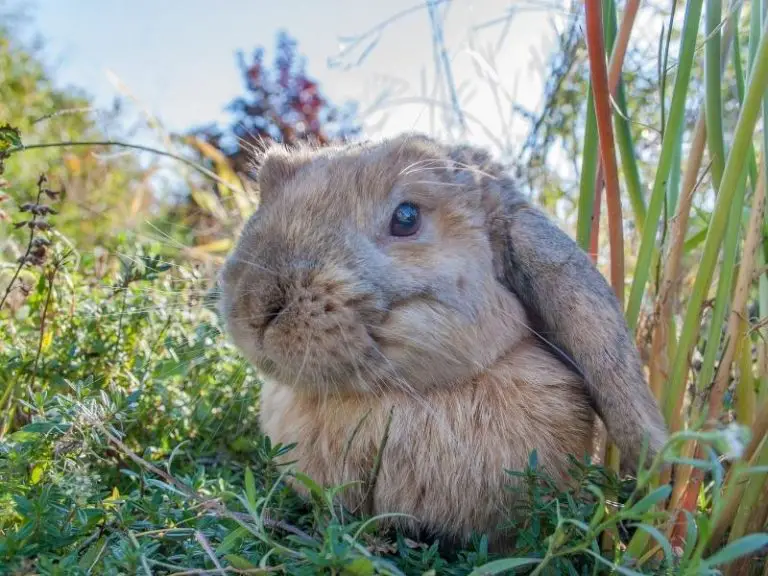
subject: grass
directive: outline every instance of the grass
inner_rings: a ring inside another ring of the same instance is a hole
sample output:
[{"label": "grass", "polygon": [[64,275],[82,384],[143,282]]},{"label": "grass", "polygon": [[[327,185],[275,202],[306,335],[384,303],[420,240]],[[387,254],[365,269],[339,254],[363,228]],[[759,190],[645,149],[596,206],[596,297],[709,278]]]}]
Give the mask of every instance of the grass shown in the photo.
[{"label": "grass", "polygon": [[[379,527],[379,520],[340,509],[333,496],[345,487],[321,487],[299,475],[312,498],[298,499],[274,462],[292,448],[273,444],[258,431],[259,378],[230,345],[213,310],[209,290],[224,241],[186,250],[191,232],[166,213],[153,219],[147,229],[115,233],[97,250],[86,250],[57,230],[56,213],[63,201],[43,174],[36,183],[10,183],[0,202],[16,226],[7,226],[11,257],[0,263],[0,574],[500,574],[768,574],[768,342],[768,250],[765,207],[768,134],[768,4],[754,0],[724,7],[719,0],[689,0],[672,15],[659,42],[661,140],[649,193],[644,193],[630,128],[632,87],[619,74],[638,4],[630,1],[620,13],[613,0],[587,1],[585,27],[591,70],[581,164],[576,239],[587,250],[609,249],[611,281],[620,297],[628,286],[626,317],[648,359],[649,380],[673,434],[665,451],[631,478],[622,478],[613,467],[573,461],[573,487],[563,492],[538,469],[534,452],[526,470],[507,472],[522,477],[526,499],[508,517],[518,542],[512,558],[491,555],[482,534],[464,551],[446,550],[427,538],[413,540]],[[181,152],[158,151],[219,183],[222,196],[199,196],[210,217],[232,230],[249,211],[251,200],[220,154],[195,145],[212,163],[208,168]],[[40,148],[146,147],[108,140],[22,143],[24,135],[7,125],[0,129],[0,170]],[[604,194],[608,235],[600,235],[601,200]],[[675,13],[684,14],[679,39],[672,41]],[[691,78],[704,71],[703,96],[694,89]],[[457,118],[462,118],[457,92],[448,90]],[[736,93],[738,109],[727,109],[724,97]],[[668,107],[664,85],[673,86]],[[618,462],[613,447],[608,462]]]}]

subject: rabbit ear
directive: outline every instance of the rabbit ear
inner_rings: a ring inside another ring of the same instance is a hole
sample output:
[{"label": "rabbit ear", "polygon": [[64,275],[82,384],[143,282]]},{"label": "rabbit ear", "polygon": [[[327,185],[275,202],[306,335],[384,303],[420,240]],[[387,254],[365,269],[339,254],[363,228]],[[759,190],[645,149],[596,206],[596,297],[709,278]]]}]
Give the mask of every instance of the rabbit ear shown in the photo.
[{"label": "rabbit ear", "polygon": [[617,444],[624,458],[636,465],[644,442],[648,444],[649,454],[656,454],[666,441],[667,434],[661,413],[645,379],[638,352],[629,331],[615,294],[585,252],[565,233],[540,211],[530,206],[498,164],[489,162],[487,155],[465,147],[455,149],[449,154],[458,170],[465,169],[483,189],[488,208],[497,278],[521,300],[541,338],[574,361],[582,375],[596,411],[606,425],[612,441]]},{"label": "rabbit ear", "polygon": [[281,145],[272,145],[254,159],[252,167],[256,173],[258,186],[262,200],[267,200],[280,189],[297,174],[299,170],[311,160],[305,150],[301,149],[291,150]]},{"label": "rabbit ear", "polygon": [[509,207],[505,224],[506,236],[501,257],[502,282],[515,292],[539,325],[544,337],[571,357],[580,368],[597,411],[624,457],[636,464],[643,442],[647,442],[651,454],[658,453],[666,440],[666,432],[662,416],[646,382],[638,353],[614,293],[587,255],[561,230],[541,212],[521,203]]}]

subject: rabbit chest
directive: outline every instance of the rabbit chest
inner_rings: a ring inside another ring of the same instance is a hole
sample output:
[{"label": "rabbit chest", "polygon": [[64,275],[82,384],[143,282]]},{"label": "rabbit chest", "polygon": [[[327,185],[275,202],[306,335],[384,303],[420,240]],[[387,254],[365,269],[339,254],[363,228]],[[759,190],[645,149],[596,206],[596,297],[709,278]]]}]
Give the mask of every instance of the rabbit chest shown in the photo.
[{"label": "rabbit chest", "polygon": [[[556,478],[563,478],[567,471],[569,454],[582,459],[592,448],[594,416],[581,380],[529,338],[505,354],[489,369],[469,381],[426,392],[342,395],[303,395],[280,383],[265,381],[262,391],[261,426],[274,443],[297,443],[297,447],[284,457],[297,468],[324,486],[353,482],[341,495],[345,507],[373,514],[402,513],[415,519],[396,519],[401,528],[437,533],[464,543],[473,532],[490,534],[492,544],[500,524],[506,520],[517,493],[508,487],[518,481],[504,470],[524,470],[532,450],[536,449],[539,465]],[[382,452],[375,479],[376,456]]]}]

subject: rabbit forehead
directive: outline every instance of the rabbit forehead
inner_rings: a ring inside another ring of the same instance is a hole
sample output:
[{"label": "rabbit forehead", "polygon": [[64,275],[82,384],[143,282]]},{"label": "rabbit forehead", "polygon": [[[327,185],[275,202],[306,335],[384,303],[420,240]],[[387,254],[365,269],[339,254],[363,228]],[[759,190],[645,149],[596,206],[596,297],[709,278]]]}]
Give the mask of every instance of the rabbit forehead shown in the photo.
[{"label": "rabbit forehead", "polygon": [[448,193],[441,184],[449,184],[449,176],[446,170],[446,160],[440,148],[423,144],[418,141],[398,140],[365,146],[351,146],[320,150],[309,156],[303,156],[301,167],[265,207],[265,211],[284,221],[286,217],[301,218],[321,218],[322,225],[356,225],[360,228],[369,227],[373,220],[382,219],[393,208],[392,204],[404,200],[431,202]]},{"label": "rabbit forehead", "polygon": [[[487,237],[483,229],[486,221],[479,190],[457,179],[449,169],[450,161],[439,148],[423,144],[419,141],[387,141],[381,144],[365,147],[359,146],[319,151],[299,169],[261,209],[259,229],[262,235],[281,241],[287,247],[301,252],[336,251],[355,243],[359,255],[359,242],[386,243],[393,211],[401,201],[414,202],[428,212],[434,230],[425,238],[436,250],[444,243],[466,242],[470,236]],[[424,242],[405,242],[390,250],[392,254],[428,257]]]}]

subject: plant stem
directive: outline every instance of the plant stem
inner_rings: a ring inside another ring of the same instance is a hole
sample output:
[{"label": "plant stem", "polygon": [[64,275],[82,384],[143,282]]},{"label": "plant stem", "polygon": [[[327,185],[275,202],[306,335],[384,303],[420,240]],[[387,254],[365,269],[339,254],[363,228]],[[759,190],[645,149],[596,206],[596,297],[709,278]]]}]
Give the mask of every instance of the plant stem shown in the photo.
[{"label": "plant stem", "polygon": [[[758,186],[754,194],[749,226],[746,237],[739,272],[728,321],[727,336],[728,343],[721,359],[715,378],[715,383],[710,393],[708,415],[710,419],[718,416],[722,410],[723,399],[730,379],[731,365],[735,357],[737,345],[741,336],[740,330],[746,310],[746,305],[752,280],[757,249],[762,238],[762,227],[766,198],[765,170],[761,170]],[[739,390],[743,391],[740,385]]]},{"label": "plant stem", "polygon": [[[660,282],[659,292],[655,302],[654,321],[651,346],[650,381],[651,387],[658,402],[662,406],[663,394],[663,384],[668,376],[669,355],[667,351],[669,334],[666,329],[667,325],[665,319],[672,317],[672,305],[676,295],[689,219],[691,206],[696,189],[706,141],[706,125],[704,113],[701,112],[695,126],[683,178],[682,191],[676,215],[671,225],[669,247]],[[677,429],[667,422],[671,429]]]},{"label": "plant stem", "polygon": [[[717,356],[721,351],[722,331],[725,321],[728,304],[732,294],[733,280],[737,261],[743,210],[746,190],[746,173],[741,179],[734,204],[731,208],[727,228],[727,232],[724,242],[714,306],[712,310],[711,319],[701,370],[698,377],[698,389],[702,391],[711,385]],[[678,406],[682,403],[678,400]]]},{"label": "plant stem", "polygon": [[[728,543],[734,542],[749,532],[749,525],[753,523],[753,515],[759,507],[759,501],[762,494],[766,480],[766,474],[754,474],[749,476],[746,488],[743,493],[738,510],[730,529]],[[768,442],[763,441],[755,465],[760,467],[768,466]],[[726,574],[730,576],[736,576],[744,573],[744,560],[749,563],[750,559],[743,559],[741,562],[737,561],[726,569]]]},{"label": "plant stem", "polygon": [[[737,476],[732,468],[726,476],[724,483],[725,488],[724,493],[727,497],[715,522],[711,534],[709,546],[710,552],[719,545],[726,532],[731,526],[737,513],[740,504],[748,481],[741,476]],[[748,466],[752,466],[758,451],[768,433],[768,402],[764,402],[761,407],[751,427],[752,434],[750,442],[744,451],[743,460]]]},{"label": "plant stem", "polygon": [[[616,15],[615,4],[611,3],[606,17],[607,25],[605,31],[606,43],[612,46],[608,74],[608,85],[611,96],[615,98],[620,114],[614,114],[616,135],[616,142],[620,152],[623,171],[637,229],[641,234],[645,219],[645,207],[639,170],[635,156],[629,121],[627,117],[627,107],[621,70],[639,5],[639,0],[628,0],[618,32],[614,35]],[[602,186],[599,177],[595,187],[595,203],[599,204],[598,200]],[[601,159],[598,158],[598,173],[601,173],[602,165]]]},{"label": "plant stem", "polygon": [[598,155],[597,126],[591,81],[588,86],[587,107],[587,114],[583,148],[582,157],[577,222],[577,242],[584,251],[590,251],[590,238],[596,211],[595,206],[596,200],[595,195],[596,171]]},{"label": "plant stem", "polygon": [[611,266],[611,283],[619,302],[623,308],[624,296],[624,262],[623,239],[623,223],[618,175],[612,127],[612,119],[603,34],[602,11],[600,0],[586,0],[586,16],[587,44],[589,56],[593,93],[599,137],[600,152],[606,191],[606,201],[609,223]]},{"label": "plant stem", "polygon": [[[705,412],[706,425],[711,427],[723,411],[723,399],[730,379],[731,367],[740,337],[740,329],[752,280],[758,242],[762,237],[762,225],[766,198],[765,171],[761,171],[758,187],[753,198],[752,212],[745,242],[743,255],[729,316],[727,345],[722,357],[715,379],[715,383],[710,392],[708,406]],[[704,471],[698,468],[693,470],[686,489],[688,494],[683,499],[684,509],[691,510],[704,477]],[[700,445],[696,452],[696,459],[705,457]],[[680,527],[677,527],[673,540],[680,537]],[[737,392],[745,393],[739,386]],[[717,513],[713,519],[717,523]]]},{"label": "plant stem", "polygon": [[738,375],[736,395],[736,421],[747,426],[752,424],[755,413],[756,396],[755,391],[755,382],[752,367],[752,342],[748,323],[741,317],[738,328],[739,333],[738,354]]},{"label": "plant stem", "polygon": [[666,182],[668,177],[679,131],[683,128],[685,105],[695,52],[697,35],[702,8],[702,0],[690,0],[687,4],[678,61],[678,66],[670,109],[670,115],[664,134],[661,153],[654,181],[636,264],[634,277],[627,306],[627,322],[630,329],[634,331],[637,325],[641,305],[647,282],[650,275],[650,264],[655,247],[658,224],[665,197]]},{"label": "plant stem", "polygon": [[[4,292],[2,299],[0,299],[0,311],[1,311],[12,289],[26,262],[27,257],[30,255],[33,245],[35,237],[35,229],[34,224],[37,220],[37,214],[32,212],[32,217],[29,226],[29,238],[25,252],[21,258],[17,267],[11,279]],[[45,177],[41,175],[41,179],[38,183],[38,189],[35,204],[39,206],[43,195],[43,184]]]},{"label": "plant stem", "polygon": [[57,148],[95,146],[113,146],[147,152],[160,156],[170,158],[181,162],[228,189],[233,192],[238,194],[242,192],[207,168],[183,156],[148,146],[113,140],[103,140],[99,141],[65,141],[49,143],[43,143],[11,147],[8,151],[9,155],[35,149],[48,148]]},{"label": "plant stem", "polygon": [[[683,254],[686,250],[685,239],[688,230],[690,213],[694,193],[701,183],[700,172],[707,139],[705,104],[702,103],[697,121],[695,125],[684,171],[680,197],[678,200],[676,213],[671,223],[667,254],[659,283],[659,291],[655,302],[651,349],[650,382],[659,403],[663,407],[664,402],[663,383],[667,381],[670,360],[675,354],[670,349],[676,333],[668,331],[667,325],[673,323],[672,306],[677,297]],[[724,70],[728,60],[729,47],[736,38],[736,20],[730,18],[726,24],[720,51],[719,70]],[[671,431],[679,430],[682,425],[679,415],[666,422]]]},{"label": "plant stem", "polygon": [[[684,389],[689,365],[689,357],[698,337],[700,315],[711,281],[730,212],[746,160],[753,132],[760,110],[763,94],[768,86],[768,34],[764,33],[759,46],[754,70],[748,86],[747,93],[736,127],[731,149],[726,163],[716,204],[709,226],[698,273],[690,296],[676,355],[673,365],[668,390],[673,398],[680,397]],[[668,423],[674,415],[674,403],[669,402],[666,415]]]},{"label": "plant stem", "polygon": [[620,114],[614,114],[617,147],[618,146],[627,194],[630,200],[637,234],[642,235],[646,218],[646,209],[643,184],[641,180],[640,169],[634,152],[635,146],[633,141],[630,123],[627,114],[627,106],[624,83],[620,82],[617,89],[616,98]]},{"label": "plant stem", "polygon": [[707,0],[705,22],[708,39],[705,43],[705,110],[707,126],[707,138],[708,150],[711,163],[711,171],[716,194],[719,189],[726,157],[722,122],[721,73],[721,40],[719,28],[722,15],[722,0]]},{"label": "plant stem", "polygon": [[47,315],[50,306],[55,278],[62,265],[69,254],[69,252],[55,262],[54,267],[48,279],[48,289],[42,314],[39,332],[38,344],[29,388],[33,388],[36,380],[39,361],[41,356],[45,333]]}]

